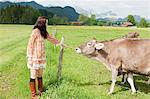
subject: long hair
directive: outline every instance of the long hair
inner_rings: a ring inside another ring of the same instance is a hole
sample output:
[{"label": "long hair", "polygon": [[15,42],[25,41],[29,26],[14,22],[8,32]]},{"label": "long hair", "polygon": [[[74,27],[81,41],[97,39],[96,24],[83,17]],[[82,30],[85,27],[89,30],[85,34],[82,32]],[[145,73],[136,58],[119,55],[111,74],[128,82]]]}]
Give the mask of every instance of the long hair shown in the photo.
[{"label": "long hair", "polygon": [[42,16],[38,17],[38,18],[33,28],[34,29],[38,28],[40,31],[41,36],[45,39],[47,38],[48,33],[46,29],[46,22],[47,20],[45,16]]}]

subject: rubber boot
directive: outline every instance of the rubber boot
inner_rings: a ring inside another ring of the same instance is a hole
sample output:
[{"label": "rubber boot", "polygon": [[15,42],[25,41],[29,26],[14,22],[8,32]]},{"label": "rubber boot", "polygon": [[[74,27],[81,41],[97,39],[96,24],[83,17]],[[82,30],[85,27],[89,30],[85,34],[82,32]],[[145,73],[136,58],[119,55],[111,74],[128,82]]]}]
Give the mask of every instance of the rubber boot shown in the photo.
[{"label": "rubber boot", "polygon": [[37,78],[38,82],[38,95],[41,96],[42,94],[43,88],[43,84],[42,77],[39,77]]},{"label": "rubber boot", "polygon": [[32,99],[37,99],[36,92],[36,84],[35,79],[30,79],[30,83],[29,83],[31,94]]}]

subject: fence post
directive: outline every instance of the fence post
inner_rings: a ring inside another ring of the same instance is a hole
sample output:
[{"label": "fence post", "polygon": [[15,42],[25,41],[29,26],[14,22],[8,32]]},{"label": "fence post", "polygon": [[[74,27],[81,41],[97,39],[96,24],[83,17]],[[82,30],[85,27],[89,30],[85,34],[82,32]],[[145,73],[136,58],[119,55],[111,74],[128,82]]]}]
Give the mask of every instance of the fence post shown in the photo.
[{"label": "fence post", "polygon": [[[63,54],[64,50],[63,46],[60,46],[60,50],[59,59],[58,69],[57,76],[58,81],[62,80],[61,79],[62,71],[62,66]],[[61,43],[64,44],[64,37],[62,35]]]}]

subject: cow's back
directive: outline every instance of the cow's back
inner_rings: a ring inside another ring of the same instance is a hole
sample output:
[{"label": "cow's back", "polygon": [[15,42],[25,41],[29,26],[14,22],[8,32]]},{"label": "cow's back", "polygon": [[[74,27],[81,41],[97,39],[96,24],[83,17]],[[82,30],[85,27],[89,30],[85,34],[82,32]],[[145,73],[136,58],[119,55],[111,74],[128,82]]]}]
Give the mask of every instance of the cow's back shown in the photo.
[{"label": "cow's back", "polygon": [[117,50],[119,56],[123,65],[123,67],[125,70],[129,70],[135,73],[143,74],[148,75],[150,75],[150,39],[126,39],[124,40],[120,42],[119,41],[119,45],[116,50]]},{"label": "cow's back", "polygon": [[135,39],[122,39],[114,40],[112,44],[113,45],[110,53],[109,59],[110,63],[116,65],[117,67],[122,66],[123,66],[122,68],[127,71],[132,71],[132,72],[146,75],[150,75],[150,39],[137,39],[133,38]]}]

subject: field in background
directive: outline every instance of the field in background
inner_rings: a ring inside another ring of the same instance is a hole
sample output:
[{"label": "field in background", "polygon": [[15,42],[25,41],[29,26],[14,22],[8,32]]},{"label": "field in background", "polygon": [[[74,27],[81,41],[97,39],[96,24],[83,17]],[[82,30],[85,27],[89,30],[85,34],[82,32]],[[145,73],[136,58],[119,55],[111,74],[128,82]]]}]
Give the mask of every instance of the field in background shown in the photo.
[{"label": "field in background", "polygon": [[[123,88],[118,85],[115,86],[114,94],[110,96],[107,93],[110,86],[111,73],[100,63],[96,61],[87,58],[81,55],[75,53],[75,48],[82,43],[93,38],[97,38],[97,40],[107,40],[121,37],[129,32],[138,32],[142,38],[150,38],[150,29],[128,28],[106,27],[90,26],[92,27],[86,26],[57,26],[57,38],[60,39],[62,34],[64,35],[65,39],[65,43],[71,47],[66,49],[65,48],[63,63],[63,68],[62,81],[58,84],[56,79],[58,59],[59,53],[59,47],[55,47],[50,43],[46,41],[47,64],[44,74],[44,89],[43,96],[40,98],[45,99],[46,97],[49,99],[71,99],[69,98],[78,99],[111,99],[109,98],[116,99],[148,99],[150,96],[150,86],[144,82],[149,79],[143,76],[135,75],[135,85],[138,90],[136,95],[131,95],[131,90],[127,87],[129,87],[127,82]],[[29,82],[29,71],[26,66],[26,49],[29,37],[33,26],[29,25],[0,25],[0,95],[0,99],[30,99]],[[54,27],[50,26],[48,28],[48,32],[51,33]],[[120,83],[122,77],[118,77],[117,83]]]}]

